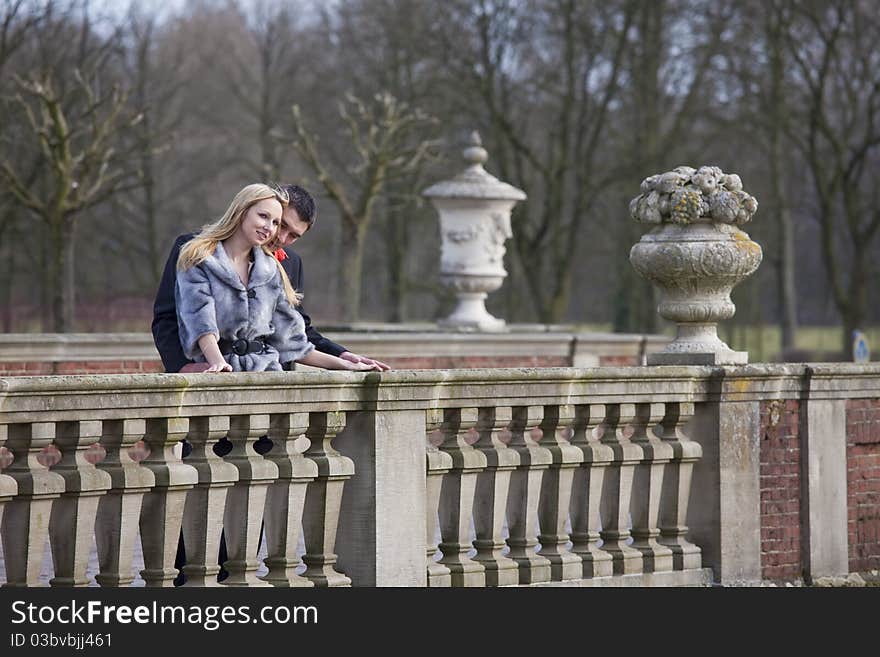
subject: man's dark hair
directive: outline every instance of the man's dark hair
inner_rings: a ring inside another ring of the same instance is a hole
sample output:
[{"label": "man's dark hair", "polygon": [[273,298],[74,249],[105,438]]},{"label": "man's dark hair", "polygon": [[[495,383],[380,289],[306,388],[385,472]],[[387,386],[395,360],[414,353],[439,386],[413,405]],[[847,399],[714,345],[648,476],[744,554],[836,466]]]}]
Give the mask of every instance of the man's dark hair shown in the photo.
[{"label": "man's dark hair", "polygon": [[287,194],[289,199],[288,205],[296,210],[297,214],[302,221],[308,224],[310,229],[315,222],[317,217],[317,208],[316,201],[308,191],[302,187],[294,184],[283,185],[282,188]]}]

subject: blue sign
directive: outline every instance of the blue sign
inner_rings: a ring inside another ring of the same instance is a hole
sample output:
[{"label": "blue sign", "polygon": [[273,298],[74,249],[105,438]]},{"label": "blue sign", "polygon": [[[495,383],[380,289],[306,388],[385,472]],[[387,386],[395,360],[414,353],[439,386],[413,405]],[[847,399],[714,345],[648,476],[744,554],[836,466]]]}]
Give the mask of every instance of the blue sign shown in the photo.
[{"label": "blue sign", "polygon": [[859,363],[870,362],[870,352],[866,336],[862,331],[856,330],[853,333],[853,361]]}]

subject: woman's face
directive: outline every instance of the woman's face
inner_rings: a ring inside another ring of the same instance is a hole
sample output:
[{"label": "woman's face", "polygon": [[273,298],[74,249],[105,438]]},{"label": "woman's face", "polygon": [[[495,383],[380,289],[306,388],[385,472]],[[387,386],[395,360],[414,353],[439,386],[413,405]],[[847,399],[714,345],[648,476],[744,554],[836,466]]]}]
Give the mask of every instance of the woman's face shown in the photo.
[{"label": "woman's face", "polygon": [[246,212],[238,230],[248,243],[252,246],[261,246],[271,240],[275,235],[281,222],[282,212],[282,204],[275,199],[264,199],[251,206]]}]

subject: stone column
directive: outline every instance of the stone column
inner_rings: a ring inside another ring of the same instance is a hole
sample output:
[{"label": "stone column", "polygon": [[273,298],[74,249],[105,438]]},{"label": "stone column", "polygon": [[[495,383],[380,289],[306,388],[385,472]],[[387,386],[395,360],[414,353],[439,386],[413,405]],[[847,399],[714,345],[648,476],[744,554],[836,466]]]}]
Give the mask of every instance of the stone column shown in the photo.
[{"label": "stone column", "polygon": [[760,466],[759,449],[760,423],[758,402],[713,401],[695,404],[695,415],[688,433],[702,447],[702,458],[694,464],[692,488],[698,492],[690,502],[689,526],[694,542],[701,547],[703,565],[712,568],[715,582],[722,585],[755,585],[761,581],[760,552]]},{"label": "stone column", "polygon": [[7,582],[5,586],[12,587],[38,586],[48,533],[50,517],[53,503],[64,491],[65,479],[48,469],[55,461],[54,448],[49,449],[55,437],[55,423],[9,424],[6,444],[16,458],[5,472],[16,482],[18,494],[6,504],[3,521],[2,536]]},{"label": "stone column", "polygon": [[612,555],[614,573],[623,575],[643,572],[642,553],[628,544],[630,538],[629,521],[630,504],[635,466],[645,457],[641,447],[632,443],[630,439],[631,424],[635,415],[635,406],[631,404],[611,404],[606,407],[606,416],[602,425],[602,442],[613,450],[613,460],[609,465],[605,474],[600,510],[602,519],[602,530],[600,534],[603,540],[603,549]]},{"label": "stone column", "polygon": [[96,468],[94,463],[102,457],[103,448],[98,451],[92,449],[92,445],[99,442],[102,432],[101,421],[70,421],[57,423],[55,441],[61,450],[62,458],[53,471],[65,478],[65,488],[60,498],[53,505],[49,528],[55,575],[50,582],[50,586],[88,586],[88,579],[86,574],[95,530],[95,522],[99,500],[111,486],[111,478],[109,474]]},{"label": "stone column", "polygon": [[307,485],[303,522],[304,535],[306,550],[303,560],[307,567],[303,575],[314,583],[316,587],[350,586],[352,582],[350,578],[334,569],[337,559],[335,549],[344,484],[355,474],[355,465],[352,459],[339,453],[330,443],[345,426],[347,416],[342,412],[310,413],[307,435],[311,445],[304,455],[318,465],[318,477]]},{"label": "stone column", "polygon": [[571,444],[582,452],[582,463],[573,476],[570,512],[572,531],[572,552],[580,557],[582,562],[582,578],[604,577],[613,575],[612,555],[598,547],[600,519],[600,506],[605,474],[614,457],[613,448],[601,443],[601,425],[607,413],[605,405],[597,404],[576,405]]},{"label": "stone column", "polygon": [[278,414],[270,416],[270,427],[269,436],[273,443],[272,449],[265,455],[268,460],[276,464],[279,473],[277,481],[269,486],[265,510],[265,536],[267,547],[267,557],[264,562],[269,571],[261,578],[276,587],[313,587],[314,583],[294,572],[302,563],[297,555],[297,551],[301,530],[307,485],[318,477],[318,466],[301,454],[307,447],[305,435],[309,424],[308,413]]},{"label": "stone column", "polygon": [[800,435],[802,506],[802,554],[805,576],[809,582],[821,577],[844,577],[849,573],[846,426],[846,399],[813,399],[814,392],[810,390],[804,403],[802,430]]},{"label": "stone column", "polygon": [[155,477],[155,485],[144,496],[141,510],[140,525],[145,569],[140,573],[148,586],[171,587],[179,571],[174,566],[182,524],[183,514],[187,492],[199,481],[196,469],[183,463],[175,451],[177,444],[187,435],[189,422],[187,418],[156,418],[147,420],[144,440],[150,451],[148,456],[142,461],[142,466],[152,471]]},{"label": "stone column", "polygon": [[229,575],[221,584],[228,586],[270,586],[256,577],[256,572],[260,565],[257,556],[258,547],[268,487],[278,479],[278,468],[276,464],[268,460],[254,450],[254,443],[261,437],[267,434],[269,429],[269,416],[265,414],[231,416],[228,436],[233,448],[224,458],[238,470],[238,481],[229,489],[224,517],[224,531],[227,548],[228,560],[222,565]]},{"label": "stone column", "polygon": [[14,455],[9,451],[5,445],[8,434],[8,425],[0,425],[0,527],[2,527],[3,511],[5,504],[17,494],[18,487],[15,479],[1,472],[14,461]]},{"label": "stone column", "polygon": [[569,518],[574,475],[583,460],[583,452],[568,441],[574,434],[575,409],[573,405],[544,406],[544,418],[541,424],[543,435],[541,446],[549,449],[552,460],[549,468],[544,474],[539,504],[540,532],[538,537],[541,547],[538,554],[550,560],[552,580],[561,580],[578,579],[582,577],[582,558],[566,549],[569,538],[566,528]]},{"label": "stone column", "polygon": [[101,443],[107,454],[96,466],[110,475],[112,488],[99,501],[95,527],[95,532],[100,572],[96,577],[97,583],[103,587],[129,586],[134,579],[133,556],[144,494],[150,490],[156,481],[154,473],[141,465],[148,449],[143,441],[146,431],[146,421],[128,419],[124,420],[103,420]]},{"label": "stone column", "polygon": [[661,423],[662,431],[662,440],[672,448],[673,457],[665,472],[659,522],[661,535],[660,543],[670,548],[673,554],[673,569],[678,570],[699,569],[702,565],[700,548],[687,540],[688,526],[688,508],[692,485],[692,476],[694,465],[701,457],[702,450],[699,444],[688,437],[683,428],[694,416],[694,404],[689,402],[666,402],[665,407],[665,414]]},{"label": "stone column", "polygon": [[502,431],[508,439],[511,433],[506,430],[511,421],[512,412],[509,407],[498,408],[479,408],[476,427],[479,437],[474,446],[486,456],[488,467],[477,475],[474,504],[474,518],[476,538],[473,544],[478,553],[472,558],[484,566],[487,586],[517,585],[519,581],[518,566],[516,562],[502,554],[505,544],[503,533],[511,474],[520,464],[520,455],[502,440]]},{"label": "stone column", "polygon": [[453,468],[452,456],[438,448],[443,441],[443,434],[439,429],[443,417],[438,418],[434,413],[434,422],[426,418],[428,433],[426,437],[426,537],[427,583],[429,587],[451,587],[451,570],[445,565],[440,563],[434,558],[438,551],[439,509],[441,489],[444,476]]},{"label": "stone column", "polygon": [[633,547],[643,554],[643,572],[658,572],[671,571],[673,566],[672,550],[660,543],[659,514],[666,464],[670,462],[673,456],[673,450],[670,444],[664,442],[655,434],[655,427],[664,417],[664,403],[641,403],[636,405],[632,425],[634,432],[630,439],[632,443],[642,448],[643,460],[635,466],[633,484],[633,497],[631,502]]},{"label": "stone column", "polygon": [[485,569],[483,565],[471,559],[468,554],[472,547],[470,538],[477,477],[487,466],[487,459],[483,452],[473,447],[479,436],[474,429],[478,419],[477,409],[445,409],[439,426],[445,439],[439,448],[451,457],[453,464],[452,469],[443,477],[439,510],[441,537],[440,549],[443,555],[440,563],[448,567],[451,573],[452,587],[482,587],[486,585]]},{"label": "stone column", "polygon": [[509,557],[519,564],[519,584],[531,584],[551,580],[551,564],[547,558],[536,553],[538,526],[538,506],[543,478],[552,461],[551,451],[537,444],[535,437],[540,437],[539,426],[543,418],[543,406],[522,406],[513,408],[512,420],[509,427],[511,435],[510,446],[520,455],[520,465],[512,476],[508,498],[508,513],[509,537],[507,541],[510,548]]},{"label": "stone column", "polygon": [[228,490],[238,478],[238,471],[234,465],[226,462],[214,453],[213,448],[217,442],[228,434],[230,426],[229,416],[206,416],[190,418],[187,440],[193,447],[185,462],[196,469],[199,482],[187,494],[183,518],[183,532],[186,555],[186,563],[182,570],[186,577],[185,587],[214,587],[218,585],[216,577],[220,570],[217,561]]},{"label": "stone column", "polygon": [[426,490],[425,451],[426,419],[424,410],[365,411],[346,414],[346,427],[334,443],[354,460],[357,469],[354,475],[346,484],[342,498],[341,519],[337,543],[340,566],[357,586],[426,586]]}]

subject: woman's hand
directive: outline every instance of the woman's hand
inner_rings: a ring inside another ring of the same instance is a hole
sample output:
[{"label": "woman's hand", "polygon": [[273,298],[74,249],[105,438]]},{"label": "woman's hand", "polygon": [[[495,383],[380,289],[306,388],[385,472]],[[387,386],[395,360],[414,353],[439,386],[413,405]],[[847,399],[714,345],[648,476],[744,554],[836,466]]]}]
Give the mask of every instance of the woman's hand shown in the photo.
[{"label": "woman's hand", "polygon": [[225,361],[218,347],[218,336],[210,332],[199,337],[198,344],[208,363],[208,367],[203,372],[210,373],[232,371],[231,365]]},{"label": "woman's hand", "polygon": [[210,364],[208,368],[203,371],[206,373],[225,372],[227,371],[231,373],[232,369],[231,365],[225,361],[222,361]]}]

